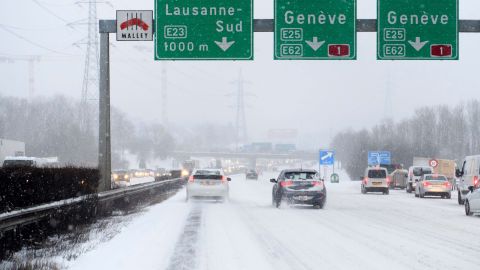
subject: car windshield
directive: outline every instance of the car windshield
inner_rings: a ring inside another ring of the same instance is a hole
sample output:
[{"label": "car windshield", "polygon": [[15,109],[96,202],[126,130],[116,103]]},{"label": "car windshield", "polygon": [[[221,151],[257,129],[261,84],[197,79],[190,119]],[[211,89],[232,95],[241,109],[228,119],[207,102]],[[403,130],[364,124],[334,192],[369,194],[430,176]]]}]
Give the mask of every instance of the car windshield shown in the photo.
[{"label": "car windshield", "polygon": [[290,180],[309,180],[318,179],[318,176],[316,172],[288,172],[284,174],[284,178]]},{"label": "car windshield", "polygon": [[425,167],[422,168],[420,167],[415,167],[413,170],[413,175],[416,176],[423,176],[425,174],[431,174],[432,172],[433,171],[429,168]]},{"label": "car windshield", "polygon": [[386,178],[387,175],[386,170],[369,170],[368,173],[368,178]]},{"label": "car windshield", "polygon": [[195,173],[195,175],[219,175],[221,174],[220,171],[216,170],[197,170]]},{"label": "car windshield", "polygon": [[425,180],[432,180],[443,181],[447,181],[446,177],[445,176],[441,176],[427,175],[426,177],[425,175]]}]

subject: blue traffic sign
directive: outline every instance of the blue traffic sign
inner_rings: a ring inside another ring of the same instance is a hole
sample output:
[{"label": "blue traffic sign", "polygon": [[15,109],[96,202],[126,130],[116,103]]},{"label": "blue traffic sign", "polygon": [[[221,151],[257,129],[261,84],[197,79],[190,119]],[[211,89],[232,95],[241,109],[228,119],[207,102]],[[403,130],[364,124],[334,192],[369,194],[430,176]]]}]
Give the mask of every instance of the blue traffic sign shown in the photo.
[{"label": "blue traffic sign", "polygon": [[334,151],[327,151],[321,150],[319,155],[320,165],[334,165]]},{"label": "blue traffic sign", "polygon": [[368,165],[381,165],[379,164],[390,165],[391,163],[391,153],[388,151],[369,151],[368,154]]}]

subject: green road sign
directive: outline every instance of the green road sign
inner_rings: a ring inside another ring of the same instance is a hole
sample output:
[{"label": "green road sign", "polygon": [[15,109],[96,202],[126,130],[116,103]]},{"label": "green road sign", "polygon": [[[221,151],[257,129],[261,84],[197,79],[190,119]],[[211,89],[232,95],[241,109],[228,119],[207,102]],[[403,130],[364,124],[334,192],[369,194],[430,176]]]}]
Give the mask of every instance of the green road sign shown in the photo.
[{"label": "green road sign", "polygon": [[274,58],[278,60],[351,60],[356,59],[356,0],[275,0],[275,53]]},{"label": "green road sign", "polygon": [[172,0],[155,0],[155,60],[253,60],[253,0],[192,0],[188,1]]},{"label": "green road sign", "polygon": [[331,183],[339,183],[339,175],[335,173],[333,173],[332,175],[331,173],[330,179]]},{"label": "green road sign", "polygon": [[382,60],[458,60],[458,0],[377,0],[378,23],[377,36],[377,59]]}]

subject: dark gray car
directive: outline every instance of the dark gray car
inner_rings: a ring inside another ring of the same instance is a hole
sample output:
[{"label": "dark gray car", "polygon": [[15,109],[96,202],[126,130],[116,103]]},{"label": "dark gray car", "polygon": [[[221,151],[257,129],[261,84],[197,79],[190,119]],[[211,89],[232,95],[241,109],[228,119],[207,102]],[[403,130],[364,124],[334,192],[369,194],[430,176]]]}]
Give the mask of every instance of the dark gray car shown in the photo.
[{"label": "dark gray car", "polygon": [[284,201],[290,204],[294,204],[311,205],[318,209],[320,209],[324,207],[326,200],[326,189],[324,183],[320,178],[317,171],[313,170],[297,169],[293,170],[283,170],[280,174],[277,179],[271,179],[270,181],[275,184],[272,191],[272,204],[278,208],[281,204]]}]

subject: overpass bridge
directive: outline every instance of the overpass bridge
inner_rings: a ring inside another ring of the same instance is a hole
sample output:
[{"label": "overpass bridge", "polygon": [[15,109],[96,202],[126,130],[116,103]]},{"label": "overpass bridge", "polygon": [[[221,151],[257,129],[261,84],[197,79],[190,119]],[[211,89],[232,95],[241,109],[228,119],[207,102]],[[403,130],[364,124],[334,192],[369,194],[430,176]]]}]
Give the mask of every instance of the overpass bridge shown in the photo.
[{"label": "overpass bridge", "polygon": [[172,157],[179,159],[190,159],[193,157],[209,157],[217,159],[245,159],[249,160],[249,167],[256,167],[257,159],[287,159],[310,160],[314,160],[318,159],[318,152],[296,151],[288,153],[268,153],[246,152],[220,152],[198,151],[175,151],[171,153]]}]

